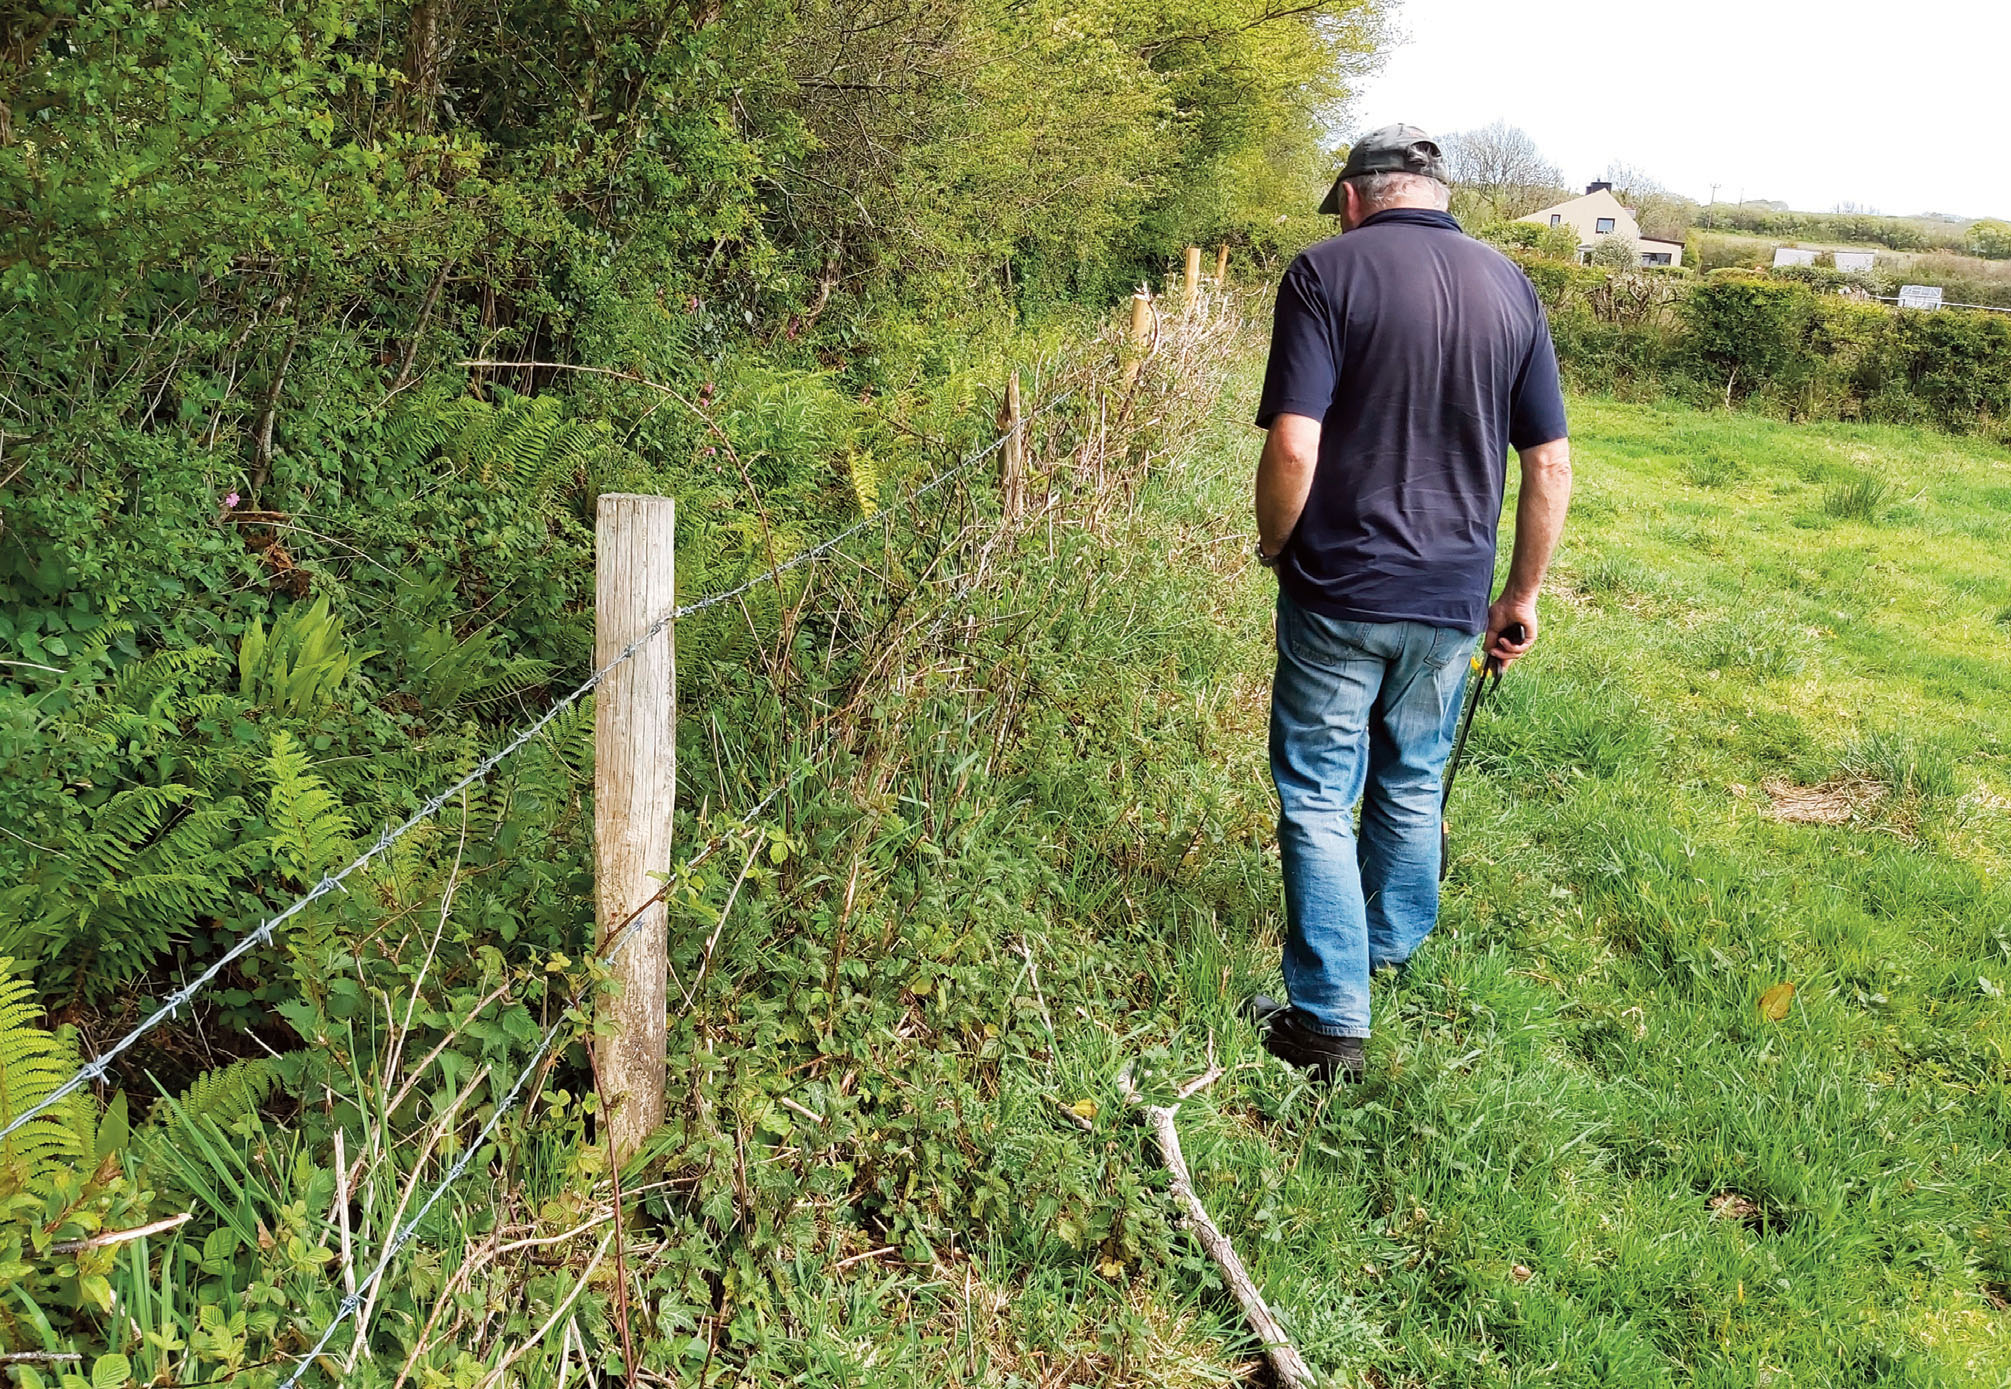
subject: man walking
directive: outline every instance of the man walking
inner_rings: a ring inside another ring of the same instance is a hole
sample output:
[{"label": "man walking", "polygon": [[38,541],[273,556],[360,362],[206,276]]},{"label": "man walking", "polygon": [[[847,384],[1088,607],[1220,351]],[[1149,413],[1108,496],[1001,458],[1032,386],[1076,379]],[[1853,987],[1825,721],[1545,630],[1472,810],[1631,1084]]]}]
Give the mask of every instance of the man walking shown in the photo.
[{"label": "man walking", "polygon": [[[1370,975],[1403,965],[1437,922],[1441,850],[1441,780],[1476,639],[1504,666],[1528,651],[1539,631],[1536,599],[1567,510],[1571,477],[1565,415],[1549,326],[1530,282],[1506,256],[1466,236],[1445,209],[1451,195],[1438,146],[1419,128],[1395,125],[1358,141],[1320,211],[1341,216],[1344,235],[1314,245],[1291,264],[1281,285],[1257,426],[1268,431],[1256,476],[1258,558],[1279,576],[1270,738],[1288,922],[1282,967],[1290,1004],[1252,999],[1269,1051],[1326,1079],[1359,1077],[1370,1024]],[[1522,476],[1510,570],[1501,594],[1489,606],[1509,447],[1518,453]]]}]

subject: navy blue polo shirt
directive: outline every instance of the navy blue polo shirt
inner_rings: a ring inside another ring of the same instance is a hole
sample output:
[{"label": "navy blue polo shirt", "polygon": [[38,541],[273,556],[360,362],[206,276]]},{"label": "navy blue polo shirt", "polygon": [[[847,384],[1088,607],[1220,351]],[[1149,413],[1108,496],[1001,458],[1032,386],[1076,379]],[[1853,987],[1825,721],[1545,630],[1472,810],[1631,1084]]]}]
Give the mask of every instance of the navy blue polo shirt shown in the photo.
[{"label": "navy blue polo shirt", "polygon": [[1477,633],[1485,628],[1509,451],[1565,438],[1567,427],[1554,350],[1545,314],[1526,275],[1500,252],[1464,235],[1454,218],[1436,210],[1401,208],[1374,213],[1352,232],[1312,246],[1293,261],[1281,284],[1257,425],[1267,429],[1284,412],[1322,421],[1318,463],[1307,505],[1280,559],[1279,580],[1298,604],[1334,618],[1372,622],[1410,620]]}]

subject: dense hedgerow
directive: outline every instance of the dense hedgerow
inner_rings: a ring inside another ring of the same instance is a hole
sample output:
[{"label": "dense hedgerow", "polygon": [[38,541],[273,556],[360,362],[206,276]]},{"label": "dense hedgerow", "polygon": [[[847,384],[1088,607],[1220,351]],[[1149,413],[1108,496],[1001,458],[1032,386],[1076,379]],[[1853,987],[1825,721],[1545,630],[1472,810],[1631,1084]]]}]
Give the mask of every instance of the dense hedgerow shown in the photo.
[{"label": "dense hedgerow", "polygon": [[1589,389],[1636,395],[1664,393],[1695,405],[1740,405],[1794,418],[1921,424],[1957,433],[2003,434],[2011,424],[2011,315],[1977,310],[1905,311],[1844,293],[1823,277],[1717,272],[1699,281],[1652,272],[1612,276],[1591,267],[1520,252],[1517,257],[1548,307],[1561,361],[1574,383]]}]

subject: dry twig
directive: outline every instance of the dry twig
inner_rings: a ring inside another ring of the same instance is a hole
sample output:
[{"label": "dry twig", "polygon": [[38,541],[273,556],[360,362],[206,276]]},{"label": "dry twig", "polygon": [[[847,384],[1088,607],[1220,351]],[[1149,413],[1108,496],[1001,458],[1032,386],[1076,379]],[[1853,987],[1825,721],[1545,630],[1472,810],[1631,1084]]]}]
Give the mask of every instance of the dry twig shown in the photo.
[{"label": "dry twig", "polygon": [[[1272,1312],[1231,1243],[1212,1220],[1195,1191],[1180,1143],[1176,1122],[1178,1103],[1166,1106],[1146,1104],[1133,1083],[1128,1063],[1118,1080],[1127,1101],[1144,1109],[1172,1180],[1170,1190],[1190,1229],[1215,1263],[1265,1350],[1284,1389],[1315,1389],[1317,1379]],[[1177,1092],[1184,1100],[1221,1076],[1221,1067],[1212,1065],[1209,1071],[1184,1086]]]}]

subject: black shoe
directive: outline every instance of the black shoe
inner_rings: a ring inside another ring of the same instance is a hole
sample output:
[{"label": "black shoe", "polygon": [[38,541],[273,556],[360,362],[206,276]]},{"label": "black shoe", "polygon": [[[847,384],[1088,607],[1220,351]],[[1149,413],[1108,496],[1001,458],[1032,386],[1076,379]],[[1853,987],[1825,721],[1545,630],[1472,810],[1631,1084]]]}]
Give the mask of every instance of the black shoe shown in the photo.
[{"label": "black shoe", "polygon": [[1289,1005],[1265,994],[1257,993],[1246,998],[1240,1006],[1238,1012],[1243,1019],[1261,1028],[1265,1027],[1276,1015],[1289,1011]]},{"label": "black shoe", "polygon": [[1260,1015],[1264,1046],[1270,1053],[1289,1064],[1308,1071],[1316,1079],[1327,1083],[1358,1081],[1367,1071],[1362,1038],[1337,1036],[1315,1031],[1296,1010],[1259,995],[1245,1005],[1250,1015],[1257,1016],[1263,1003],[1272,1007]]}]

